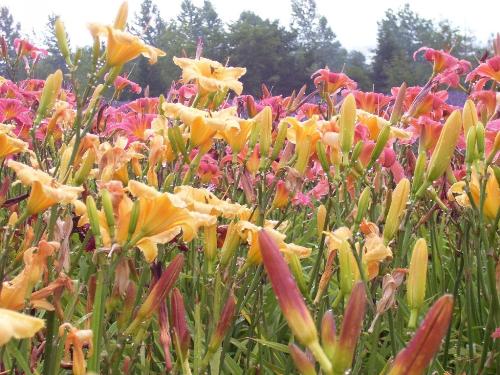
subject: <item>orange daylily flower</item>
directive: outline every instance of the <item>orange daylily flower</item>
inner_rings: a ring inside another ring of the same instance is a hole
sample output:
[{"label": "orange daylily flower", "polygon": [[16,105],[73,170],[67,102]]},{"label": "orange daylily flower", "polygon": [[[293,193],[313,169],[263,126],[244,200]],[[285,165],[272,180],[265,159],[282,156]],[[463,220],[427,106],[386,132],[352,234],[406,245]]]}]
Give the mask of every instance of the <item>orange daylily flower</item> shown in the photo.
[{"label": "orange daylily flower", "polygon": [[158,57],[166,55],[164,51],[146,44],[139,38],[129,33],[116,28],[95,23],[93,23],[88,25],[90,31],[94,38],[101,36],[107,37],[107,47],[106,51],[107,55],[107,62],[109,66],[121,66],[137,57],[141,54],[149,59],[150,64],[156,64]]},{"label": "orange daylily flower", "polygon": [[10,135],[8,131],[8,127],[6,127],[4,131],[1,127],[0,130],[0,159],[5,157],[11,155],[23,152],[28,151],[28,144],[25,142],[15,137]]},{"label": "orange daylily flower", "polygon": [[246,68],[236,67],[225,67],[218,62],[204,58],[194,59],[173,57],[174,63],[182,69],[182,79],[183,83],[188,83],[194,80],[199,87],[201,92],[211,93],[227,89],[233,90],[236,94],[240,95],[242,91],[243,87],[242,83],[237,80],[246,73]]}]

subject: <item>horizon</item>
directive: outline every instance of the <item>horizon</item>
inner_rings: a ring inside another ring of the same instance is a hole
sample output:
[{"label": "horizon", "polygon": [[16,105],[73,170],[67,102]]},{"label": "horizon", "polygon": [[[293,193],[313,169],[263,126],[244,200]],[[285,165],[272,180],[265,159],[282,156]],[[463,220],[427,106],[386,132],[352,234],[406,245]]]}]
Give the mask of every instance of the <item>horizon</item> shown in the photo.
[{"label": "horizon", "polygon": [[[90,45],[92,39],[85,25],[90,22],[111,23],[122,0],[110,0],[103,3],[95,0],[89,0],[84,3],[78,1],[47,0],[42,3],[34,0],[21,1],[7,0],[0,0],[0,6],[7,6],[13,16],[15,21],[21,23],[21,33],[39,43],[43,41],[40,30],[45,30],[49,14],[55,14],[61,16],[73,46]],[[364,3],[365,9],[362,15],[357,14],[357,24],[363,24],[363,33],[352,33],[350,28],[355,8],[359,8],[359,3],[337,3],[327,0],[316,0],[318,14],[326,17],[339,42],[348,50],[359,50],[370,60],[372,51],[376,46],[377,22],[382,19],[388,9],[397,10],[409,1],[395,0],[381,0],[376,5],[370,2]],[[421,17],[430,18],[434,23],[447,19],[452,26],[459,28],[463,33],[474,36],[480,45],[485,45],[498,30],[493,29],[488,25],[495,25],[495,12],[487,12],[476,19],[469,16],[470,7],[447,0],[437,3],[430,0],[425,0],[409,5],[411,9]],[[224,6],[228,2],[223,0],[211,0],[214,8],[225,25],[237,20],[243,11],[251,11],[265,19],[278,20],[281,26],[289,27],[291,12],[290,0],[275,0],[271,6],[265,0],[254,0],[249,8],[247,2],[233,2],[231,7]],[[153,1],[158,7],[162,18],[169,20],[176,17],[180,10],[181,0],[165,1]],[[133,21],[135,14],[139,11],[142,0],[129,0],[129,22]],[[479,0],[474,3],[476,8],[486,8],[489,2],[485,0]],[[198,6],[203,3],[203,0],[192,0]],[[31,12],[25,12],[29,3]],[[341,14],[340,18],[334,17],[337,12]],[[94,12],[97,7],[100,12]],[[246,5],[234,6],[241,3]]]}]

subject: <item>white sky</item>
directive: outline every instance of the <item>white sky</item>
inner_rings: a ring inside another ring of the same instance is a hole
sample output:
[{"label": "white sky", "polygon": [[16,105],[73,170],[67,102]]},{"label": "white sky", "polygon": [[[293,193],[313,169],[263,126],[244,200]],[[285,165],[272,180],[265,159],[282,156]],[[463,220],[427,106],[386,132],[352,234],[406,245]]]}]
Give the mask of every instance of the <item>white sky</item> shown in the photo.
[{"label": "white sky", "polygon": [[[9,7],[16,20],[22,22],[23,32],[40,37],[40,31],[44,29],[49,14],[54,13],[61,16],[66,26],[72,42],[77,45],[91,44],[91,39],[86,29],[86,22],[96,22],[109,23],[113,21],[117,10],[123,0],[0,0],[0,5]],[[316,0],[319,13],[327,17],[330,25],[344,47],[369,52],[376,44],[377,21],[382,18],[386,9],[390,8],[397,9],[409,0]],[[486,42],[491,35],[500,31],[500,1],[492,0],[476,0],[472,1],[458,0],[414,0],[411,4],[411,8],[422,16],[436,20],[446,18],[452,21],[452,24],[471,34],[475,35],[480,42]],[[277,19],[284,25],[289,25],[291,9],[289,0],[211,0],[221,19],[227,23],[236,19],[243,10],[251,10],[264,18]],[[168,19],[176,16],[179,12],[181,0],[153,0],[159,7],[162,17]],[[129,20],[140,7],[141,0],[129,0]],[[194,0],[195,5],[201,5],[204,0]]]}]

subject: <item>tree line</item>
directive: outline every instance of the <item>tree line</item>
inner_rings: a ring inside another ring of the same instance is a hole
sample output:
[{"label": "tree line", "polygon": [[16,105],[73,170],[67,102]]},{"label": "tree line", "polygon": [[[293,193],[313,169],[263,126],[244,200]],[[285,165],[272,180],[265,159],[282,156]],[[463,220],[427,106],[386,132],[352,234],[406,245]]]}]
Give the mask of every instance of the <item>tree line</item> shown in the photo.
[{"label": "tree line", "polygon": [[[248,72],[242,79],[246,93],[258,94],[263,83],[275,94],[289,94],[303,84],[311,84],[310,76],[318,69],[328,67],[333,71],[342,71],[358,83],[361,89],[385,92],[404,81],[411,85],[423,84],[429,75],[431,68],[428,64],[412,64],[413,54],[419,47],[426,46],[438,49],[452,50],[454,56],[472,61],[478,59],[484,50],[471,35],[466,34],[446,20],[436,22],[420,16],[407,5],[399,9],[386,11],[383,19],[378,22],[377,43],[370,62],[361,51],[348,50],[341,45],[326,18],[319,13],[314,0],[291,0],[291,22],[286,28],[276,20],[264,19],[251,11],[244,11],[236,21],[228,24],[222,21],[210,0],[205,0],[201,6],[195,6],[191,0],[183,0],[179,14],[173,19],[163,19],[154,0],[143,0],[139,11],[132,17],[128,31],[139,36],[147,43],[165,50],[170,58],[163,58],[155,65],[149,65],[144,58],[128,68],[131,79],[144,87],[148,86],[150,95],[158,95],[165,92],[179,76],[179,68],[172,63],[172,56],[194,56],[199,42],[203,47],[203,56],[234,66],[245,66]],[[57,15],[49,15],[43,42],[50,54],[39,64],[37,75],[42,78],[57,68],[64,66],[64,61],[58,52],[53,25]],[[0,7],[0,34],[9,43],[21,35],[21,25],[14,20],[7,7]],[[0,64],[0,76],[3,68]]]}]

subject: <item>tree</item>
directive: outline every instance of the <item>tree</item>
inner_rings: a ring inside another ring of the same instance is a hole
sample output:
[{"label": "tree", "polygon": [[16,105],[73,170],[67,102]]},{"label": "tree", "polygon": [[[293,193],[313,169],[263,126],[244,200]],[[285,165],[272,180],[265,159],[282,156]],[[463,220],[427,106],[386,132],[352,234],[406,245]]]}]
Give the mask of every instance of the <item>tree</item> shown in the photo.
[{"label": "tree", "polygon": [[396,12],[390,9],[385,13],[385,17],[378,23],[377,44],[372,65],[373,79],[376,90],[387,91],[393,86],[399,86],[403,80],[410,85],[423,84],[429,76],[432,68],[429,64],[414,64],[413,59],[413,54],[419,47],[426,46],[437,49],[452,50],[453,55],[459,58],[472,60],[478,51],[473,38],[463,35],[458,28],[454,28],[448,21],[442,21],[436,25],[431,20],[423,18],[411,10],[408,4]]},{"label": "tree", "polygon": [[262,83],[266,84],[278,93],[289,93],[298,83],[293,79],[289,79],[293,66],[290,51],[290,46],[295,36],[279,25],[278,21],[265,20],[251,12],[243,12],[235,23],[229,26],[228,41],[230,52],[231,65],[247,67],[247,73],[242,78],[245,93],[258,94]]},{"label": "tree", "polygon": [[[0,37],[4,38],[7,45],[7,50],[11,58],[15,56],[15,53],[13,45],[16,38],[20,38],[20,31],[21,27],[20,24],[15,22],[12,15],[7,7],[3,6],[4,7],[0,7]],[[5,64],[0,58],[0,75],[8,75],[5,69]]]},{"label": "tree", "polygon": [[[135,16],[135,18],[130,29],[131,33],[138,36],[148,44],[159,47],[161,37],[165,32],[167,25],[160,15],[158,7],[154,4],[152,0],[143,0],[140,10]],[[160,95],[166,87],[160,78],[160,68],[155,65],[150,65],[145,59],[141,59],[134,62],[131,69],[132,74],[131,78],[144,87],[149,86],[151,95]]]}]

